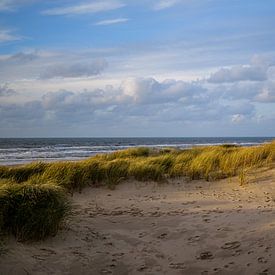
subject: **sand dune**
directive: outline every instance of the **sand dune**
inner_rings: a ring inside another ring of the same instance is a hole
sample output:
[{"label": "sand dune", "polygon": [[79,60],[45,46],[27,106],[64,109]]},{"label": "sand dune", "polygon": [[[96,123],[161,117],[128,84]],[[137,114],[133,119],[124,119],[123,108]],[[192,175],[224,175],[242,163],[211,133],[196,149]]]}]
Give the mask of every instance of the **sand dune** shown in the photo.
[{"label": "sand dune", "polygon": [[120,184],[114,191],[103,188],[87,188],[72,197],[74,207],[72,215],[57,236],[38,243],[18,243],[12,238],[5,240],[5,250],[0,257],[0,274],[167,274],[275,274],[275,169],[255,173],[249,177],[249,184],[241,186],[236,178],[214,182],[196,181],[188,182],[182,179],[169,181],[169,183],[143,183],[130,181]]}]

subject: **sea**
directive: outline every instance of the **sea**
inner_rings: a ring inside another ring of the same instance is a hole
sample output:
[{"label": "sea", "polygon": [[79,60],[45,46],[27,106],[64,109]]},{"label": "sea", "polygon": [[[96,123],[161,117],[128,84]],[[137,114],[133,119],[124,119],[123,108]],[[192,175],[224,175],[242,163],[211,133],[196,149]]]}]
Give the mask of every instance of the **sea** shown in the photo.
[{"label": "sea", "polygon": [[275,139],[274,137],[181,137],[172,137],[167,138],[163,137],[157,137],[143,138],[138,138],[0,138],[0,165],[14,165],[27,163],[35,161],[45,161],[47,162],[65,160],[73,161],[88,158],[97,154],[103,154],[129,148],[138,147],[163,148],[170,147],[182,149],[197,146],[202,146],[228,144],[234,144],[242,146],[249,146],[262,144]]}]

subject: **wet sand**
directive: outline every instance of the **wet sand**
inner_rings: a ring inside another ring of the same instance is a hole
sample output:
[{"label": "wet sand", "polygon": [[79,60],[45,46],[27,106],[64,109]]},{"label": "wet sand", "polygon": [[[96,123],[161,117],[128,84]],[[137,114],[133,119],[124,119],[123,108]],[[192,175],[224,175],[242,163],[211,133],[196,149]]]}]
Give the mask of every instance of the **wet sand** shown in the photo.
[{"label": "wet sand", "polygon": [[102,188],[85,188],[81,194],[73,194],[73,214],[56,236],[42,242],[25,244],[18,243],[11,237],[5,240],[5,250],[0,257],[0,274],[143,274],[263,274],[275,274],[275,169],[255,173],[250,176],[248,185],[240,186],[237,178],[223,180],[215,182],[195,181],[189,182],[183,179],[174,179],[166,183],[143,183],[131,181],[122,183],[113,190]]}]

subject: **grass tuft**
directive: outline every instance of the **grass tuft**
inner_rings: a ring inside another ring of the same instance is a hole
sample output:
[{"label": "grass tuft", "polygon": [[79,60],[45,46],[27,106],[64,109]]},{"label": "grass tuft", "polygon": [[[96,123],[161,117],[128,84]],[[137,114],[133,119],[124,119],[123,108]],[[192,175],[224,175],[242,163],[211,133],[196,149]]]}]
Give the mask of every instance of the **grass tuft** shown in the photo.
[{"label": "grass tuft", "polygon": [[137,147],[139,148],[132,148],[124,150],[117,151],[115,152],[110,154],[100,155],[96,156],[99,157],[101,159],[109,161],[112,160],[116,159],[129,158],[147,157],[150,155],[151,151],[149,148],[141,147]]},{"label": "grass tuft", "polygon": [[60,187],[53,185],[46,184],[40,185],[32,185],[28,183],[20,184],[13,184],[2,184],[0,187],[0,203],[1,207],[0,212],[0,225],[1,231],[13,234],[19,241],[34,240],[39,240],[56,234],[60,225],[69,209],[69,204],[64,192]]},{"label": "grass tuft", "polygon": [[21,166],[16,166],[12,167],[0,166],[0,178],[3,179],[3,178],[10,179],[19,183],[22,182],[27,181],[28,179],[34,175],[42,174],[49,165],[49,164],[41,162],[35,162],[33,163],[28,164]]}]

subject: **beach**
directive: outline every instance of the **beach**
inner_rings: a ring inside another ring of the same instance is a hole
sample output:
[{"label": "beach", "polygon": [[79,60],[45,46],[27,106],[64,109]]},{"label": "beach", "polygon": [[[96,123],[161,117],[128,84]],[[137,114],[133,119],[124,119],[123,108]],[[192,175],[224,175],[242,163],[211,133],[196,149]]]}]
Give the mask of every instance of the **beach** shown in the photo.
[{"label": "beach", "polygon": [[275,275],[275,32],[275,1],[167,0],[0,0],[0,275],[265,275]]},{"label": "beach", "polygon": [[174,178],[160,183],[129,180],[119,184],[113,191],[106,187],[85,188],[79,193],[74,193],[71,198],[73,206],[72,214],[55,237],[49,237],[45,241],[20,243],[10,236],[4,242],[4,247],[0,260],[0,274],[160,274],[275,274],[275,241],[274,237],[275,229],[275,184],[275,169],[262,168],[250,173],[245,184],[241,186],[238,177],[224,179],[213,182],[201,180],[190,181],[183,178]]},{"label": "beach", "polygon": [[275,1],[167,0],[0,0],[0,275],[217,275],[275,275],[275,32]]}]

